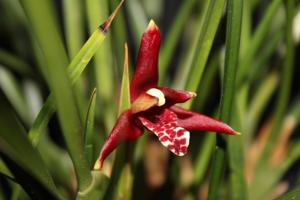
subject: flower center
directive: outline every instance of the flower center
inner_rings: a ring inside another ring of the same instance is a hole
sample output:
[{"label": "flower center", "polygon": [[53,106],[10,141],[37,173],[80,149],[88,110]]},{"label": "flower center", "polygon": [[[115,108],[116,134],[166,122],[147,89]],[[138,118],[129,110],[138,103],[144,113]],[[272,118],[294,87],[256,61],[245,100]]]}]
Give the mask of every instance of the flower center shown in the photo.
[{"label": "flower center", "polygon": [[165,103],[166,102],[164,94],[161,90],[154,88],[152,88],[141,94],[131,105],[132,112],[135,113],[147,110],[154,106],[163,106]]},{"label": "flower center", "polygon": [[152,89],[149,89],[146,93],[151,96],[154,97],[156,97],[158,100],[157,106],[163,106],[165,103],[166,102],[165,97],[162,91],[158,89],[154,88],[150,88]]}]

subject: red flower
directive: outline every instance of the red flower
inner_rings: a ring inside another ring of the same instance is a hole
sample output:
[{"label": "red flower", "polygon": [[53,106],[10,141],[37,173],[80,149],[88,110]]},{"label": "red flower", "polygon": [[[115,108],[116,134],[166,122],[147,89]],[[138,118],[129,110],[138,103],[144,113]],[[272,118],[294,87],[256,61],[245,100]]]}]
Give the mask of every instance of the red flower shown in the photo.
[{"label": "red flower", "polygon": [[159,141],[173,153],[181,157],[186,154],[189,143],[190,134],[188,130],[201,130],[220,132],[235,135],[239,134],[226,124],[222,122],[204,115],[175,106],[175,104],[184,102],[197,95],[192,92],[175,90],[165,87],[157,86],[158,78],[158,70],[157,68],[160,43],[160,31],[152,19],[142,37],[134,74],[130,84],[130,92],[131,108],[123,112],[118,119],[108,138],[103,147],[98,160],[95,165],[94,169],[100,169],[104,160],[120,143],[124,141],[136,139],[142,135],[145,128],[152,132],[158,137]]}]

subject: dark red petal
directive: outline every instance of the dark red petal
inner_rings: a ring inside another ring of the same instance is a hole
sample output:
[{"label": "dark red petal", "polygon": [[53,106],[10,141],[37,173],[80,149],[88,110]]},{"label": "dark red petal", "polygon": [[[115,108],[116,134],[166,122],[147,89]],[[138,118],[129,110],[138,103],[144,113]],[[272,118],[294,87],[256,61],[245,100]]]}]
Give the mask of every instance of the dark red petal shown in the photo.
[{"label": "dark red petal", "polygon": [[104,160],[121,142],[129,140],[132,140],[137,138],[143,134],[143,130],[135,124],[134,120],[135,120],[134,116],[131,111],[130,109],[123,112],[118,119],[107,140],[106,141],[101,151],[100,155],[96,164],[97,164],[98,168],[101,168]]},{"label": "dark red petal", "polygon": [[132,79],[130,85],[131,102],[135,101],[135,100],[141,93],[146,91],[151,88],[156,87],[158,80],[158,71],[157,67],[158,63],[158,56],[160,44],[160,33],[158,28],[152,19],[149,24],[142,37],[140,46],[138,54],[137,62],[135,67],[135,71]]},{"label": "dark red petal", "polygon": [[187,151],[189,144],[190,132],[179,126],[178,126],[176,114],[169,109],[162,109],[161,111],[154,116],[148,116],[146,115],[142,116],[142,115],[138,117],[140,121],[145,127],[156,135],[163,146],[167,147],[170,151],[176,155],[181,156],[185,155]]},{"label": "dark red petal", "polygon": [[173,105],[177,103],[182,103],[196,96],[196,93],[187,91],[180,90],[176,90],[166,87],[158,87],[156,88],[160,90],[164,93],[166,100],[167,105]]},{"label": "dark red petal", "polygon": [[220,121],[204,115],[199,113],[194,112],[175,106],[171,106],[171,110],[177,114],[178,120],[178,125],[188,130],[189,130],[212,131],[225,133],[233,135],[238,135],[239,133],[234,130],[228,125],[223,122]]}]

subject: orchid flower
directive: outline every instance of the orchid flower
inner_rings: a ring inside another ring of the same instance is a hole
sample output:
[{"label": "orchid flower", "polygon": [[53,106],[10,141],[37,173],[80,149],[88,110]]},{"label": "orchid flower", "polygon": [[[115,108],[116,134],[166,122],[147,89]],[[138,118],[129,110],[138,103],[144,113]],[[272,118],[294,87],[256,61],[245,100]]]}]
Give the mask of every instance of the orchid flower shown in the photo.
[{"label": "orchid flower", "polygon": [[151,20],[142,37],[135,69],[130,85],[130,97],[131,107],[123,112],[118,119],[102,149],[99,157],[95,164],[94,169],[100,169],[105,158],[122,142],[136,139],[144,133],[144,128],[155,134],[163,145],[176,155],[181,156],[186,155],[189,144],[190,134],[189,130],[212,131],[226,133],[232,135],[239,135],[239,133],[226,124],[222,122],[204,115],[178,107],[175,104],[184,102],[196,96],[196,93],[187,91],[176,90],[165,87],[158,86],[158,56],[160,44],[160,32],[153,20]]}]

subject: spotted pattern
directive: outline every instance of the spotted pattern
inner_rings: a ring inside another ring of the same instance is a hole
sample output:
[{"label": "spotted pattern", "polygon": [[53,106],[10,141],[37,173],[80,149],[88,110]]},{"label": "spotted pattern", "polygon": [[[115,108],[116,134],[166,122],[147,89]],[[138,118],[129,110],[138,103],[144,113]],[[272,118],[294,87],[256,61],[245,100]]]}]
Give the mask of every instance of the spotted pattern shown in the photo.
[{"label": "spotted pattern", "polygon": [[189,131],[188,131],[183,128],[178,126],[177,119],[177,117],[175,113],[168,109],[164,109],[161,114],[157,115],[155,120],[150,120],[144,117],[140,116],[139,118],[141,122],[146,128],[154,133],[159,139],[162,144],[166,147],[173,153],[178,156],[182,156],[186,154],[189,143],[190,134]]}]

